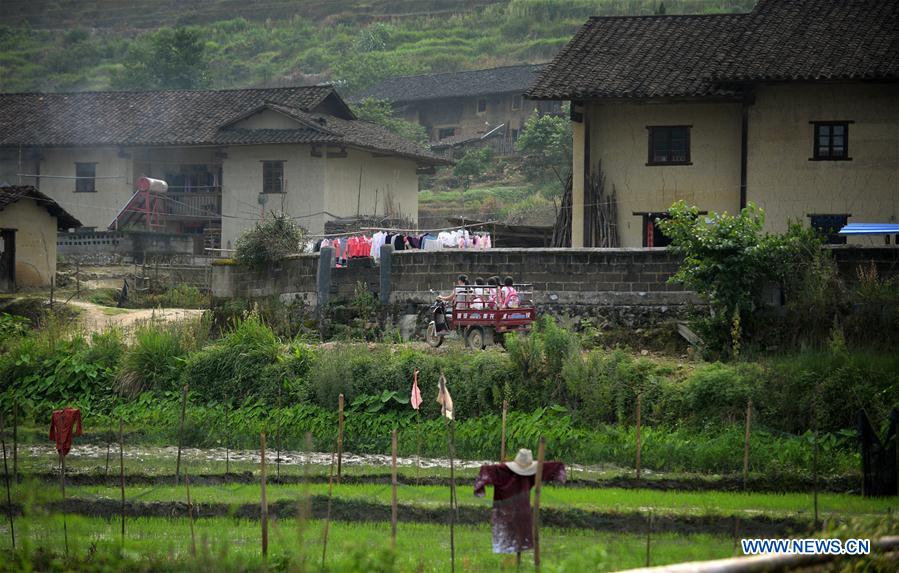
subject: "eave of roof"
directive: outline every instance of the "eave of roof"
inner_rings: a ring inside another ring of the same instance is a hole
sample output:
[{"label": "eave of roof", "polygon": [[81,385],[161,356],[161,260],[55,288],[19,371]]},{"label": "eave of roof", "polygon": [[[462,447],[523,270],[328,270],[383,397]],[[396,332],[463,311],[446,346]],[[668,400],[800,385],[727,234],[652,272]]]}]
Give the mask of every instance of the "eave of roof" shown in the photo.
[{"label": "eave of roof", "polygon": [[0,212],[8,206],[16,203],[23,199],[30,199],[46,209],[50,215],[57,218],[57,228],[62,229],[77,228],[82,226],[81,222],[69,213],[53,199],[38,190],[32,186],[10,186],[6,187],[0,187]]}]

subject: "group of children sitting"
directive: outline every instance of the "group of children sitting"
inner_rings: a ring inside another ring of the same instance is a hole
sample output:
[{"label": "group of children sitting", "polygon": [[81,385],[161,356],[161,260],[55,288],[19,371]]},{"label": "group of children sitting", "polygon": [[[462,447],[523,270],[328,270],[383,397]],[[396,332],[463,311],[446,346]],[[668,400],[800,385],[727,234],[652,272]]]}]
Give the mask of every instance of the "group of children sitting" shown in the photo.
[{"label": "group of children sitting", "polygon": [[508,276],[501,280],[498,276],[489,277],[486,281],[481,277],[476,277],[474,285],[470,284],[467,275],[462,274],[457,277],[456,288],[452,294],[442,300],[467,303],[467,308],[480,310],[485,309],[503,309],[518,308],[521,302],[519,294],[515,288],[513,278]]}]

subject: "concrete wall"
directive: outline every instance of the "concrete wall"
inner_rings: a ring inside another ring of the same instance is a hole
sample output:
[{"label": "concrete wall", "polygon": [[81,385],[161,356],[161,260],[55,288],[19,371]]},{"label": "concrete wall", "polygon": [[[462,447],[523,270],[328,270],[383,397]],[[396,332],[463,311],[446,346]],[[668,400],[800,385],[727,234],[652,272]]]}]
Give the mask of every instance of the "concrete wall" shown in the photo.
[{"label": "concrete wall", "polygon": [[[325,210],[340,217],[354,216],[358,214],[367,215],[390,215],[394,218],[406,218],[418,222],[418,176],[416,172],[416,165],[413,161],[396,157],[375,157],[369,152],[348,148],[346,158],[334,157],[327,157],[327,182],[325,194]],[[389,201],[398,213],[388,213]]]},{"label": "concrete wall", "polygon": [[[43,157],[40,166],[41,179],[33,184],[56,201],[67,211],[81,221],[84,226],[105,229],[133,194],[133,177],[131,159],[120,157],[117,148],[57,148],[40,150]],[[75,179],[48,177],[53,176],[75,177],[75,162],[96,162],[95,192],[81,193],[75,191]]]},{"label": "concrete wall", "polygon": [[[643,245],[642,218],[633,212],[664,212],[676,201],[683,200],[703,210],[734,213],[739,210],[741,107],[739,103],[693,103],[671,104],[621,103],[593,103],[587,106],[585,118],[589,127],[590,166],[593,170],[600,161],[604,172],[606,192],[616,191],[620,244],[624,247],[639,247]],[[648,165],[649,126],[690,125],[690,152],[692,165]]]},{"label": "concrete wall", "polygon": [[24,198],[0,211],[0,228],[15,229],[15,265],[16,283],[18,287],[37,287],[48,286],[56,271],[56,253],[57,219],[49,214],[47,210],[30,198]]},{"label": "concrete wall", "polygon": [[76,261],[102,264],[109,263],[141,263],[149,256],[155,256],[177,258],[190,258],[196,250],[195,241],[198,237],[180,234],[172,234],[156,232],[125,231],[89,231],[87,232],[62,232],[57,235],[56,241],[59,257],[65,261]]},{"label": "concrete wall", "polygon": [[[896,222],[899,217],[899,84],[785,84],[759,87],[755,103],[749,109],[748,199],[766,210],[766,230],[782,232],[791,218],[809,224],[808,214],[852,214],[848,222]],[[848,129],[848,148],[851,161],[812,161],[814,128],[811,121],[852,121]],[[883,244],[883,237],[851,238],[854,243]]]},{"label": "concrete wall", "polygon": [[318,254],[305,254],[288,257],[277,266],[261,271],[254,271],[232,264],[214,264],[212,275],[212,294],[215,299],[222,300],[230,298],[263,298],[277,296],[283,299],[289,299],[297,296],[311,304],[316,305],[316,281],[319,258]]}]

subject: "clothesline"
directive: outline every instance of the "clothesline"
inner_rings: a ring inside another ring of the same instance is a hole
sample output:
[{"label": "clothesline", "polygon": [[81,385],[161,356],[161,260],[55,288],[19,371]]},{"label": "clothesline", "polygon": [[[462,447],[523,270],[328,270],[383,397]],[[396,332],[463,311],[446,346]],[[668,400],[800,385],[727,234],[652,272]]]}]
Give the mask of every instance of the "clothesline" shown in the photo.
[{"label": "clothesline", "polygon": [[308,234],[306,238],[319,238],[346,237],[358,235],[363,231],[409,233],[424,234],[434,232],[449,231],[486,226],[496,224],[496,221],[489,221],[485,222],[475,223],[464,225],[458,225],[442,228],[420,229],[405,229],[390,227],[362,227],[353,231],[325,234]]}]

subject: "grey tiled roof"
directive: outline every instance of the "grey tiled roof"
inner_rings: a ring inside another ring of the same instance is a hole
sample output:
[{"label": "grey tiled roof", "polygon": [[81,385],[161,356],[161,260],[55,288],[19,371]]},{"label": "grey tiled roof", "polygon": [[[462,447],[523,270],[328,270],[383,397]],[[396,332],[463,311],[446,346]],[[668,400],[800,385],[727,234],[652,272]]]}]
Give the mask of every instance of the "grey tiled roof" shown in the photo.
[{"label": "grey tiled roof", "polygon": [[[356,119],[338,94],[330,87],[294,87],[283,88],[231,90],[120,92],[41,93],[0,94],[0,146],[157,146],[180,145],[232,145],[286,143],[318,143],[356,146],[385,153],[395,153],[427,163],[446,162],[417,144],[402,139],[382,127]],[[295,129],[253,129],[230,127],[238,120],[266,108],[272,109],[298,121],[301,126]]]},{"label": "grey tiled roof", "polygon": [[353,98],[353,101],[359,101],[367,97],[386,100],[396,103],[401,103],[424,100],[459,97],[471,97],[502,93],[523,93],[533,83],[537,74],[545,64],[527,64],[478,70],[395,77],[389,78]]},{"label": "grey tiled roof", "polygon": [[57,217],[57,226],[61,229],[77,228],[82,226],[81,222],[70,214],[53,199],[42,193],[32,186],[0,186],[0,212],[8,206],[17,202],[23,199],[35,201],[39,206],[43,207],[53,216]]},{"label": "grey tiled roof", "polygon": [[752,12],[743,14],[688,16],[599,17],[590,19],[539,76],[526,95],[536,99],[639,98],[737,96],[745,82],[772,80],[867,79],[893,79],[899,77],[899,0],[760,0]]}]

